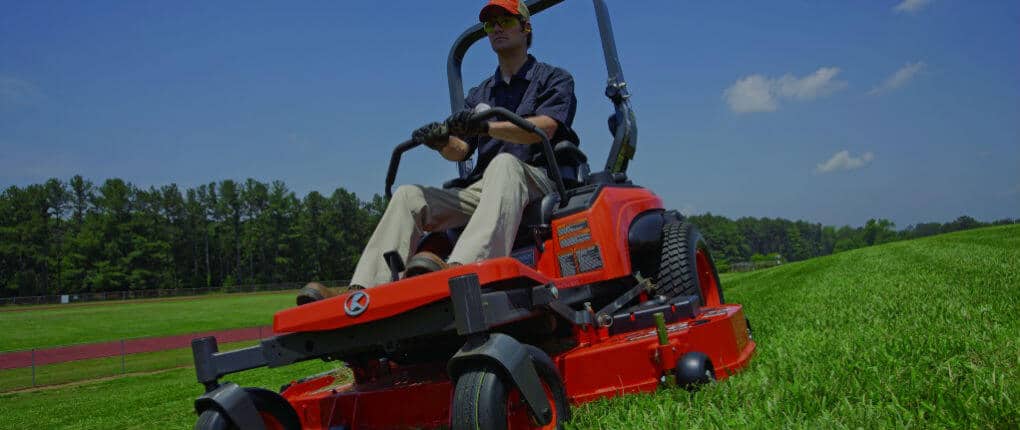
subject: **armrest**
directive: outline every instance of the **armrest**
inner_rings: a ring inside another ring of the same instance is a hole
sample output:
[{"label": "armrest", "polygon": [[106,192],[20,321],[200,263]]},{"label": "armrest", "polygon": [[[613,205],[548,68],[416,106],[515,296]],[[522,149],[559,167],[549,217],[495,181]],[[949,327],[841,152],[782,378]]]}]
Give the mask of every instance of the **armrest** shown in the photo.
[{"label": "armrest", "polygon": [[555,155],[558,161],[562,163],[577,164],[586,163],[587,159],[586,155],[572,142],[568,141],[561,141],[555,145],[554,150]]}]

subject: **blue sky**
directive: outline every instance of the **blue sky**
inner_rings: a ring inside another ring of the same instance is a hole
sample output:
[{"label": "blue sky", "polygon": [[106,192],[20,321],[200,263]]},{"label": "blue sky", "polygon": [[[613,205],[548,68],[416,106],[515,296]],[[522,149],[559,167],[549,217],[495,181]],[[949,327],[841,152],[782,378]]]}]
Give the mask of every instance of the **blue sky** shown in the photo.
[{"label": "blue sky", "polygon": [[[900,227],[924,221],[948,221],[964,213],[983,220],[1020,216],[1020,3],[1015,1],[907,0],[856,2],[699,2],[608,1],[640,131],[638,150],[630,177],[660,194],[668,206],[693,213],[780,217],[839,225],[860,225],[873,216],[892,219]],[[314,189],[327,194],[341,185],[364,198],[381,192],[390,151],[417,126],[449,115],[445,63],[450,44],[476,17],[482,1],[290,2],[20,2],[0,0],[0,186],[23,185],[80,174],[98,183],[115,176],[143,187],[173,183],[188,187],[224,179],[283,180],[301,196]],[[535,17],[533,55],[573,72],[580,106],[575,124],[584,150],[601,167],[611,142],[604,122],[612,108],[602,94],[606,76],[590,1],[572,0]],[[397,182],[438,184],[456,174],[454,165],[425,150],[407,155]],[[472,84],[493,72],[496,59],[484,41],[470,51],[465,62],[465,82]]]}]

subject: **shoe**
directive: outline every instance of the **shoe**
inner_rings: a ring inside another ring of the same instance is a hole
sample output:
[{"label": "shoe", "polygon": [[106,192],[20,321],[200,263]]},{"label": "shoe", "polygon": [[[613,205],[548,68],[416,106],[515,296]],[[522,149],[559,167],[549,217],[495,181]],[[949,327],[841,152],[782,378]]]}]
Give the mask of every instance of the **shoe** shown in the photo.
[{"label": "shoe", "polygon": [[431,252],[423,251],[413,256],[409,259],[403,277],[408,278],[449,268],[461,266],[461,263],[447,263],[439,256]]},{"label": "shoe", "polygon": [[296,304],[299,306],[316,301],[325,299],[337,296],[343,291],[358,290],[365,289],[359,285],[351,285],[345,288],[336,289],[327,287],[320,283],[316,282],[310,282],[303,287],[299,292],[296,298]]}]

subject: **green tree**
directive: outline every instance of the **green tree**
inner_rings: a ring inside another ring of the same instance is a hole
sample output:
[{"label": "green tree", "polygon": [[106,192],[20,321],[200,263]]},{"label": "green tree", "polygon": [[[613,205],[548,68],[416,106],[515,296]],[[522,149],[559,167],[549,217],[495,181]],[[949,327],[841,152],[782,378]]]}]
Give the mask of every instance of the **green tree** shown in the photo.
[{"label": "green tree", "polygon": [[967,215],[959,217],[953,221],[945,224],[941,229],[942,233],[946,233],[976,228],[984,226],[984,224]]},{"label": "green tree", "polygon": [[218,219],[222,224],[220,232],[220,247],[222,251],[223,277],[229,276],[238,282],[244,282],[244,278],[241,272],[241,229],[242,203],[240,190],[236,182],[232,180],[222,180],[219,185],[219,195],[218,204],[215,209]]},{"label": "green tree", "polygon": [[862,241],[868,246],[890,242],[897,239],[897,235],[894,229],[895,224],[886,219],[869,219],[865,225],[862,234]]},{"label": "green tree", "polygon": [[267,236],[267,230],[266,219],[263,215],[268,207],[268,188],[266,184],[250,178],[245,183],[241,196],[243,203],[245,221],[242,228],[242,237],[243,259],[247,261],[248,269],[253,283],[264,283],[270,279],[269,273],[266,268],[266,253],[265,240]]}]

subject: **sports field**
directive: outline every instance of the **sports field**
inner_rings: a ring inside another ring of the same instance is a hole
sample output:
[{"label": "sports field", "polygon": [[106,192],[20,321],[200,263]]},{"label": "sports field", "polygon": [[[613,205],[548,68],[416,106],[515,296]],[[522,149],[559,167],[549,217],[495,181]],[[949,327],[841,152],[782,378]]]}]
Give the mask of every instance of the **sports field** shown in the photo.
[{"label": "sports field", "polygon": [[[0,323],[5,329],[0,335],[0,360],[3,360],[3,351],[17,349],[42,349],[71,344],[89,344],[96,347],[95,342],[107,342],[127,338],[149,338],[266,325],[271,325],[272,316],[276,311],[293,306],[294,291],[270,293],[220,295],[170,299],[96,303],[59,306],[4,308],[0,313]],[[0,369],[0,392],[39,386],[70,383],[125,374],[156,371],[191,365],[192,359],[189,347],[169,350],[107,357],[54,364],[38,365],[34,368]]]},{"label": "sports field", "polygon": [[118,340],[124,338],[163,336],[176,334],[258,326],[272,324],[272,315],[277,311],[294,305],[294,291],[289,292],[204,296],[166,300],[155,300],[108,302],[57,307],[49,306],[36,310],[26,307],[0,309],[0,351],[50,347],[62,345]]},{"label": "sports field", "polygon": [[[957,233],[851,251],[762,271],[723,277],[727,301],[743,303],[753,325],[758,352],[745,372],[692,394],[679,389],[602,401],[576,408],[571,428],[737,428],[976,427],[1015,428],[1020,424],[1020,321],[1016,318],[1020,301],[1020,226],[1005,226]],[[20,393],[0,394],[0,428],[188,428],[195,422],[190,403],[201,390],[189,368]],[[281,369],[253,371],[229,377],[238,383],[274,388],[294,378],[331,368],[331,363],[306,363]],[[222,313],[238,308],[223,301]]]}]

